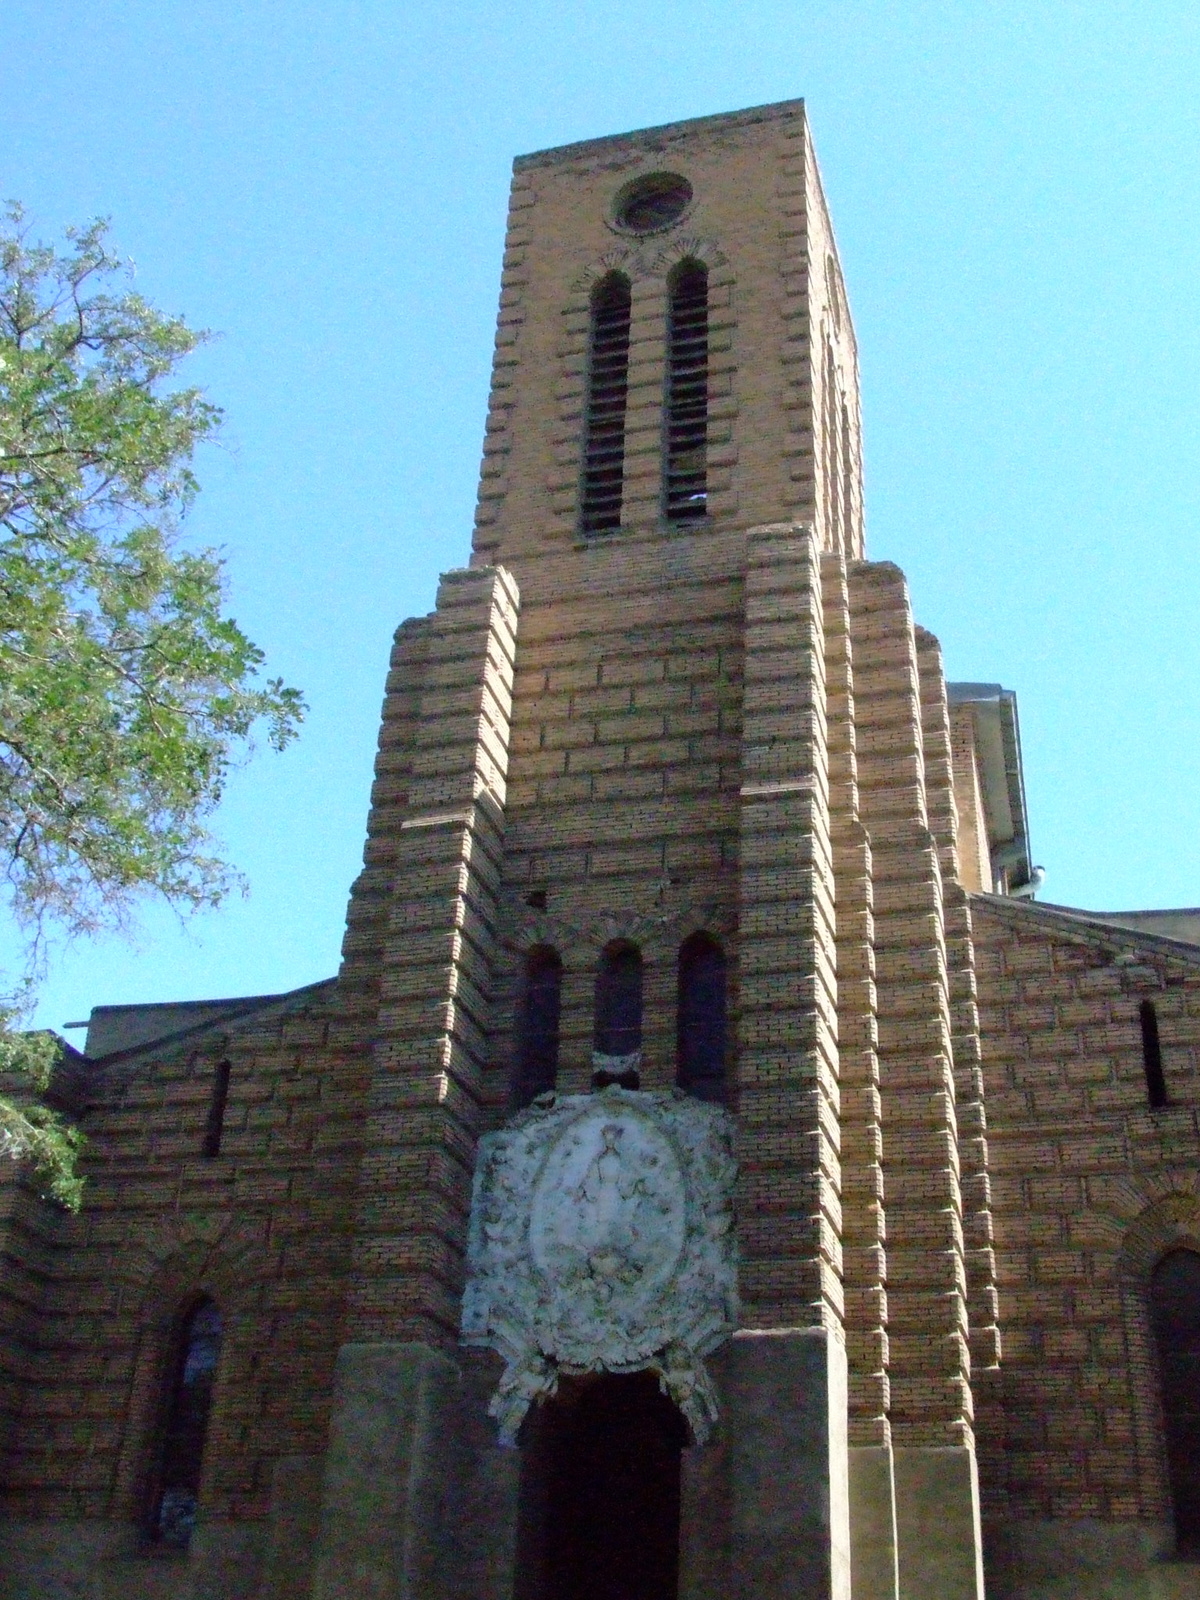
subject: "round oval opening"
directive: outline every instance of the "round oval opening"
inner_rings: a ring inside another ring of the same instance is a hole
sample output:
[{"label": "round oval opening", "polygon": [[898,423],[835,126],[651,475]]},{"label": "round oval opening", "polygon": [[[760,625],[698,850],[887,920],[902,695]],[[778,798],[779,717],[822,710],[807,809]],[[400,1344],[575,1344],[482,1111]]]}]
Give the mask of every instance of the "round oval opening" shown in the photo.
[{"label": "round oval opening", "polygon": [[682,216],[693,196],[693,190],[689,180],[678,174],[660,172],[646,175],[634,181],[619,193],[614,209],[614,219],[619,227],[633,233],[649,233],[668,227]]}]

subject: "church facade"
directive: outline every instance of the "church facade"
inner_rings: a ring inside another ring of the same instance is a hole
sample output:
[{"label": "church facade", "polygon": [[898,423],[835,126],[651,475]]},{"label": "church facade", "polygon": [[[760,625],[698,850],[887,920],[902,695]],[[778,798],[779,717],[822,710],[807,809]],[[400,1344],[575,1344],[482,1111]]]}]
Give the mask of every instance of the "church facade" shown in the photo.
[{"label": "church facade", "polygon": [[367,839],[336,978],[288,994],[165,1006],[99,1006],[53,1090],[87,1134],[85,1206],[73,1217],[40,1200],[18,1168],[0,1163],[0,1596],[180,1600],[792,1600],[953,1600],[1200,1596],[1200,912],[1087,913],[1035,903],[1014,695],[998,685],[947,683],[937,640],[915,622],[903,573],[865,555],[857,353],[849,306],[802,101],[540,152],[515,162],[477,517],[469,564],[443,577],[434,613],[400,624],[388,671]]}]

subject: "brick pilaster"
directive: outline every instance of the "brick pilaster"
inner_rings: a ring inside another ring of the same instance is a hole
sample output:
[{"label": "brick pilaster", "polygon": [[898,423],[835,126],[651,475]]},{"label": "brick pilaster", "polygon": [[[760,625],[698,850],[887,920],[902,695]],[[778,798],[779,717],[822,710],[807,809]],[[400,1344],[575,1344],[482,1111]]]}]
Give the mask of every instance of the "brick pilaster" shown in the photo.
[{"label": "brick pilaster", "polygon": [[919,678],[913,625],[904,577],[892,564],[861,564],[850,569],[851,632],[854,653],[860,806],[871,840],[874,875],[875,944],[885,1173],[888,1201],[888,1300],[892,1430],[898,1446],[947,1446],[972,1442],[965,1271],[941,869],[927,808]]},{"label": "brick pilaster", "polygon": [[423,671],[432,618],[426,617],[405,620],[395,632],[384,696],[362,871],[352,886],[339,977],[339,994],[345,1027],[357,1042],[371,1037],[378,1010],[380,972],[396,880],[397,863],[402,821],[408,810],[413,751],[419,727]]},{"label": "brick pilaster", "polygon": [[947,969],[949,989],[965,1261],[972,1396],[981,1469],[981,1491],[990,1509],[999,1509],[1003,1498],[1003,1424],[999,1367],[1001,1348],[973,935],[969,898],[962,882],[962,860],[953,757],[954,741],[940,647],[935,636],[918,627],[916,637],[921,686],[923,743],[930,821],[937,843],[942,876]]},{"label": "brick pilaster", "polygon": [[859,814],[854,718],[854,680],[845,561],[836,554],[822,557],[829,743],[830,807],[836,893],[838,1042],[842,1175],[843,1259],[849,1390],[849,1444],[886,1445],[890,1440],[884,1192],[877,1041],[871,846]]},{"label": "brick pilaster", "polygon": [[747,543],[741,816],[739,1111],[742,1168],[739,1211],[744,1319],[753,1326],[840,1326],[842,1314],[838,1132],[836,960],[825,697],[824,637],[818,548],[810,529],[785,524],[750,530]]},{"label": "brick pilaster", "polygon": [[455,1337],[488,1016],[494,920],[502,841],[518,594],[504,569],[479,568],[446,574],[425,636],[418,715],[408,759],[404,812],[393,819],[390,869],[395,887],[383,941],[372,1079],[365,1135],[347,1338],[357,1341],[420,1339],[435,1344]]}]

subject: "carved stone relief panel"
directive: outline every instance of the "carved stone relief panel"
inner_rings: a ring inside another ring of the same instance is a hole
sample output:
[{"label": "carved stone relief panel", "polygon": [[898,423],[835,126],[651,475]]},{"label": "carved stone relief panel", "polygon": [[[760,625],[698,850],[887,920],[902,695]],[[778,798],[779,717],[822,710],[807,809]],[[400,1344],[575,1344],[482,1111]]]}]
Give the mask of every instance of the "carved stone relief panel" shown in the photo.
[{"label": "carved stone relief panel", "polygon": [[513,1444],[531,1402],[554,1394],[560,1374],[652,1370],[687,1418],[697,1442],[708,1436],[717,1401],[702,1359],[733,1333],[737,1316],[731,1119],[725,1111],[678,1093],[642,1093],[613,1086],[593,1095],[543,1096],[502,1130],[480,1140],[468,1246],[468,1280],[463,1302],[462,1341],[496,1349],[508,1363],[490,1407],[504,1442]]}]

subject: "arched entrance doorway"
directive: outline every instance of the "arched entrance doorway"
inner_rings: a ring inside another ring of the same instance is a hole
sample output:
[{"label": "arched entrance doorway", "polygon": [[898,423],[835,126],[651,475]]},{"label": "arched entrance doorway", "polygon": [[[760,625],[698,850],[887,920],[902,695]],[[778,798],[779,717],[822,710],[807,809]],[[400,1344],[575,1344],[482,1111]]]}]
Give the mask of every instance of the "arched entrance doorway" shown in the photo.
[{"label": "arched entrance doorway", "polygon": [[515,1594],[518,1600],[677,1600],[681,1449],[687,1441],[686,1425],[676,1407],[660,1391],[656,1374],[646,1372],[628,1375],[599,1374],[563,1382],[558,1398],[531,1413],[522,1432],[522,1466]]}]

